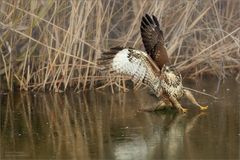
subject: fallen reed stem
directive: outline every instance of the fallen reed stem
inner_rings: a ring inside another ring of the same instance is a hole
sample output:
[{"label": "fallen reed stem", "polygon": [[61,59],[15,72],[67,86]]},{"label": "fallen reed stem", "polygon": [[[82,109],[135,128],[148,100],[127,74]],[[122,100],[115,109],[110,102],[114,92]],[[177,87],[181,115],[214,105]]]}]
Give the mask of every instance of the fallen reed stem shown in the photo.
[{"label": "fallen reed stem", "polygon": [[216,100],[219,99],[219,98],[210,94],[196,90],[188,87],[184,87],[185,89],[198,93],[212,98]]}]

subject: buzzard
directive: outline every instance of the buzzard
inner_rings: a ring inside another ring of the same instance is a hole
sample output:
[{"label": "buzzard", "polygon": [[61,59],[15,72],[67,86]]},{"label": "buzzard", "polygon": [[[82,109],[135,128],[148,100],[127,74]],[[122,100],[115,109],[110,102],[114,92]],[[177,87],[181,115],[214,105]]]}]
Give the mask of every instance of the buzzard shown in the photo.
[{"label": "buzzard", "polygon": [[169,62],[166,50],[164,47],[163,34],[159,27],[159,24],[155,16],[153,16],[153,20],[148,14],[145,18],[144,16],[142,20],[141,32],[144,45],[146,49],[147,53],[146,52],[131,48],[126,48],[118,47],[112,48],[107,52],[103,52],[98,62],[101,68],[105,70],[106,69],[113,73],[130,76],[134,84],[138,85],[143,83],[149,87],[153,90],[155,95],[162,98],[159,102],[159,106],[153,107],[154,108],[143,109],[146,111],[153,111],[157,109],[162,108],[162,106],[170,106],[175,107],[181,112],[185,112],[188,110],[182,107],[179,101],[184,96],[188,98],[191,102],[197,106],[202,110],[207,109],[207,106],[202,106],[199,104],[197,102],[190,91],[184,88],[182,84],[182,78],[181,74],[177,71],[175,67],[170,65]]}]

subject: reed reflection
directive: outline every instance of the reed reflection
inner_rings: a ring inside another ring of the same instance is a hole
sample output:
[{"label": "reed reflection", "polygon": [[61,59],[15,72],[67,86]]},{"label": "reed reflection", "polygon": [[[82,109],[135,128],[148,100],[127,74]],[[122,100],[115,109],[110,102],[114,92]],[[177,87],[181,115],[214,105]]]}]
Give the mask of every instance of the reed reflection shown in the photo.
[{"label": "reed reflection", "polygon": [[[78,93],[71,92],[63,94],[45,94],[39,93],[35,95],[23,93],[19,94],[0,95],[1,113],[1,158],[52,158],[61,159],[65,158],[78,159],[146,159],[168,158],[170,159],[189,158],[204,158],[208,157],[219,158],[219,156],[233,158],[238,156],[238,150],[239,138],[237,134],[239,131],[238,123],[239,117],[239,108],[232,107],[229,101],[216,102],[217,108],[212,107],[207,114],[196,111],[189,112],[188,114],[180,114],[172,110],[162,111],[154,113],[138,112],[139,108],[151,105],[158,101],[144,92],[133,92],[112,94],[106,91],[95,91],[84,93]],[[214,151],[217,142],[222,144],[227,140],[228,142],[227,146],[218,146],[218,150]],[[237,96],[235,96],[231,101],[237,101]],[[214,144],[208,144],[210,140]]]}]

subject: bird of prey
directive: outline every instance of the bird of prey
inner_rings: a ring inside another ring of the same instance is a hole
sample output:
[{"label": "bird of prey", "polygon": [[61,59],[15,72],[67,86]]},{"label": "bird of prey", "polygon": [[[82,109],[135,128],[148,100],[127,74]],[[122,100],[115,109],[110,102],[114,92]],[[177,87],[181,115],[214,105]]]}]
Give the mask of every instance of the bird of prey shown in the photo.
[{"label": "bird of prey", "polygon": [[[163,105],[164,106],[172,106],[177,108],[181,112],[185,112],[188,110],[182,107],[179,101],[182,97],[186,96],[191,102],[197,106],[202,110],[208,109],[206,105],[206,107],[199,105],[189,90],[185,89],[182,84],[182,79],[181,75],[174,67],[163,64],[161,71],[155,63],[147,53],[142,51],[130,48],[125,48],[117,47],[111,49],[107,52],[103,52],[101,57],[98,61],[99,65],[103,70],[106,69],[113,73],[130,76],[132,81],[136,84],[142,83],[150,87],[154,91],[155,95],[162,98],[162,99],[159,103],[161,109]],[[154,107],[142,110],[149,111],[153,111],[160,108],[158,107]]]},{"label": "bird of prey", "polygon": [[143,110],[148,111],[152,111],[168,106],[176,107],[180,112],[185,112],[188,110],[182,107],[179,101],[184,96],[188,98],[191,102],[197,106],[202,110],[209,108],[206,106],[202,106],[198,104],[191,92],[183,87],[182,82],[182,78],[181,74],[177,71],[175,67],[170,65],[166,50],[164,46],[163,34],[160,29],[159,24],[156,17],[152,15],[152,19],[149,15],[144,16],[142,19],[141,28],[141,32],[144,45],[146,49],[147,53],[136,49],[130,48],[126,48],[118,47],[112,48],[107,52],[103,52],[100,59],[98,61],[99,65],[103,70],[107,69],[111,71],[110,72],[118,74],[130,76],[134,84],[138,85],[143,83],[152,89],[157,97],[161,97],[161,99],[158,106],[146,109]]}]

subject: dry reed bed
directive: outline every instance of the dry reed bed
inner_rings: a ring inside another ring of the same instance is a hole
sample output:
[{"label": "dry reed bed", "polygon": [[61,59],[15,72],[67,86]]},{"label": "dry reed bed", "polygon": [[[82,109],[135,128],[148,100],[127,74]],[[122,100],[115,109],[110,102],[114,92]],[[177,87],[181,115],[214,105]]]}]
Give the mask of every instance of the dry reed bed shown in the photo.
[{"label": "dry reed bed", "polygon": [[[209,0],[205,1],[189,0],[178,1],[174,0],[113,0],[109,1],[101,0],[73,0],[69,1],[53,0],[40,1],[36,0],[2,0],[0,6],[0,79],[1,83],[0,90],[6,89],[11,90],[18,88],[22,90],[46,90],[63,91],[70,87],[79,90],[90,89],[96,87],[96,83],[100,80],[107,86],[112,84],[111,79],[116,78],[114,75],[103,75],[98,73],[97,60],[101,54],[101,51],[117,45],[124,46],[129,46],[144,50],[141,39],[139,27],[142,15],[147,13],[156,15],[160,21],[165,34],[166,46],[172,61],[187,78],[194,78],[203,75],[210,74],[222,79],[228,76],[232,76],[237,79],[240,75],[240,2],[237,0]],[[121,77],[115,85],[122,87]]]}]

